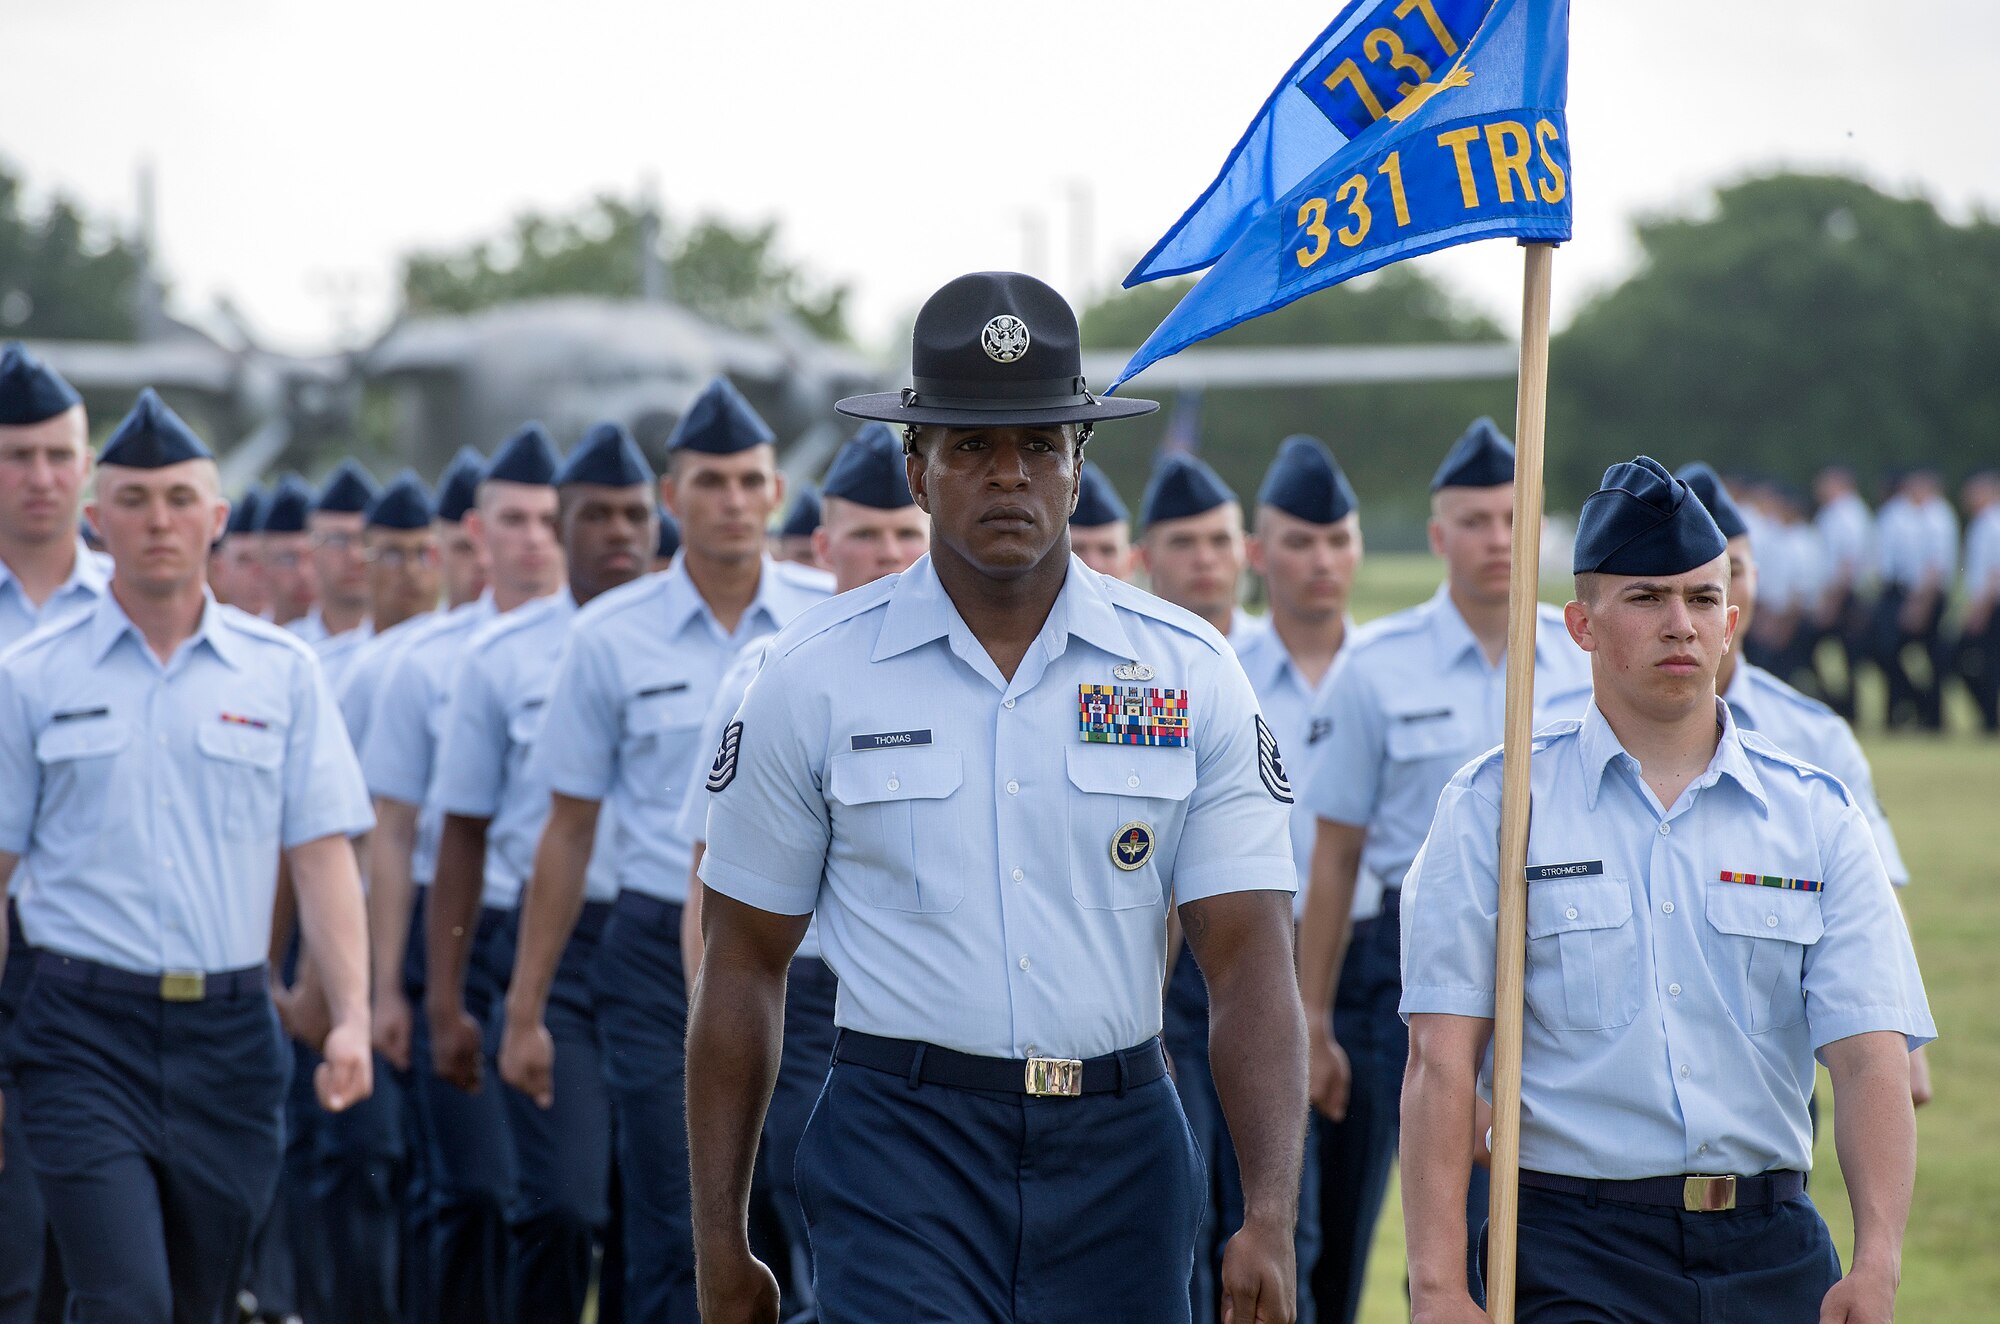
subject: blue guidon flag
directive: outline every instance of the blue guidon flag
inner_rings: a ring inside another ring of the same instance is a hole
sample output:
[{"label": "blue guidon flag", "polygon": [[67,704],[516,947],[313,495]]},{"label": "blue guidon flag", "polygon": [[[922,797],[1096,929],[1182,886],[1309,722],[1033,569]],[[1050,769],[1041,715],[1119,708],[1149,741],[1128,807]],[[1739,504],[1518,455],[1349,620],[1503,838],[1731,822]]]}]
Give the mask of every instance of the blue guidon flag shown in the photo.
[{"label": "blue guidon flag", "polygon": [[[1484,6],[1447,7],[1442,0],[1371,4],[1356,7],[1385,12],[1409,28],[1362,31],[1357,62],[1339,42],[1322,52],[1317,44],[1274,97],[1274,105],[1292,88],[1336,124],[1357,125],[1361,114],[1381,113],[1294,182],[1267,210],[1235,227],[1226,250],[1134,355],[1113,389],[1153,363],[1201,340],[1323,288],[1403,259],[1478,239],[1508,237],[1552,244],[1570,239],[1572,199],[1567,123],[1568,0],[1496,0],[1468,41],[1450,26]],[[1195,232],[1231,233],[1227,227],[1203,221],[1211,196],[1207,194],[1127,280],[1128,284],[1195,268],[1177,263],[1202,251]],[[1445,63],[1443,34],[1457,50]]]}]

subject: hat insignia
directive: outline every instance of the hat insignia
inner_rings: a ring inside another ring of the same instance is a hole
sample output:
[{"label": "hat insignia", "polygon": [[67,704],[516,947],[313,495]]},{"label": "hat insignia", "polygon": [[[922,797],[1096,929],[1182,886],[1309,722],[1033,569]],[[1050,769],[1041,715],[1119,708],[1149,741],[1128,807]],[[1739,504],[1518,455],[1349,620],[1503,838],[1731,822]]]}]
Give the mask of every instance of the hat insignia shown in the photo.
[{"label": "hat insignia", "polygon": [[988,357],[999,363],[1011,363],[1021,358],[1029,348],[1030,336],[1027,326],[1020,318],[1010,314],[1001,314],[991,319],[982,331],[982,346]]}]

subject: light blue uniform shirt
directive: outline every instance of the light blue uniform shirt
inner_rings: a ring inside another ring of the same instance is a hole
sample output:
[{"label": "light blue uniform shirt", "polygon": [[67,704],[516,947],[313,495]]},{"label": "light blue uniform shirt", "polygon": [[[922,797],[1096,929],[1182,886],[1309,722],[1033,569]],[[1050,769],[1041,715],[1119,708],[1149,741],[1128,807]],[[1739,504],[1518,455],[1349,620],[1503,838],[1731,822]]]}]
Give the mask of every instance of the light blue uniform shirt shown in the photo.
[{"label": "light blue uniform shirt", "polygon": [[[767,659],[772,641],[771,637],[747,645],[730,665],[718,685],[696,747],[696,766],[690,768],[688,786],[704,780],[715,767],[724,731],[740,707],[748,687]],[[706,843],[710,795],[691,793],[683,801],[679,827],[691,843]],[[798,958],[821,958],[817,921],[810,922],[795,954]]]},{"label": "light blue uniform shirt", "polygon": [[746,643],[775,632],[825,596],[825,574],[765,559],[757,593],[732,634],[724,633],[677,556],[670,568],[603,594],[580,610],[550,692],[545,722],[530,763],[530,774],[564,796],[603,802],[617,823],[615,854],[619,887],[671,902],[686,901],[691,847],[679,819],[707,710],[723,672]]},{"label": "light blue uniform shirt", "polygon": [[325,636],[310,643],[332,690],[337,697],[342,691],[347,671],[355,662],[367,644],[376,637],[371,621],[364,620],[359,626],[338,635]]},{"label": "light blue uniform shirt", "polygon": [[361,757],[362,770],[371,794],[419,807],[411,863],[412,880],[422,886],[433,882],[443,815],[431,791],[452,679],[469,638],[482,625],[497,613],[490,592],[426,624],[408,642],[376,696]]},{"label": "light blue uniform shirt", "polygon": [[1991,505],[1973,518],[1967,530],[1963,563],[1963,586],[1966,599],[1975,600],[2000,593],[2000,505]]},{"label": "light blue uniform shirt", "polygon": [[331,637],[325,623],[319,607],[315,604],[306,615],[288,623],[283,627],[310,645],[315,645]]},{"label": "light blue uniform shirt", "polygon": [[[1267,625],[1240,633],[1234,632],[1228,637],[1251,684],[1265,718],[1285,755],[1297,804],[1292,808],[1290,830],[1293,854],[1300,886],[1295,896],[1295,918],[1302,916],[1316,833],[1316,817],[1308,807],[1312,800],[1305,787],[1310,776],[1312,713],[1323,702],[1331,681],[1332,667],[1315,688],[1298,669],[1275,628]],[[1356,890],[1357,918],[1368,918],[1379,905],[1374,895]],[[1355,627],[1349,620],[1344,638],[1351,638]]]},{"label": "light blue uniform shirt", "polygon": [[[1936,1036],[1907,931],[1859,808],[1838,780],[1740,729],[1718,701],[1719,743],[1708,768],[1664,809],[1594,703],[1583,718],[1546,726],[1533,740],[1521,1163],[1523,1168],[1597,1179],[1811,1169],[1812,1138],[1807,1109],[1816,1052],[1832,1041],[1871,1031],[1901,1032],[1914,1047]],[[1492,1017],[1502,755],[1496,750],[1460,770],[1443,795],[1428,839],[1404,886],[1402,1012]],[[1814,882],[1814,891],[1725,880],[1727,873]],[[1479,1090],[1491,1096],[1489,1052]]]},{"label": "light blue uniform shirt", "polygon": [[[1443,584],[1428,602],[1361,627],[1338,654],[1310,723],[1319,738],[1308,740],[1300,808],[1313,816],[1366,830],[1356,891],[1356,916],[1377,914],[1381,889],[1397,887],[1422,844],[1442,789],[1461,765],[1503,741],[1506,659],[1490,664]],[[1559,611],[1543,605],[1537,621],[1535,725],[1575,712],[1550,707],[1550,697],[1588,686],[1588,658],[1569,637]]]},{"label": "light blue uniform shirt", "polygon": [[377,694],[390,677],[408,645],[430,624],[440,618],[440,613],[426,612],[404,621],[386,631],[375,633],[359,647],[334,688],[352,742],[358,752],[364,750]]},{"label": "light blue uniform shirt", "polygon": [[0,662],[0,850],[20,855],[36,882],[21,899],[22,925],[35,945],[138,972],[232,970],[266,959],[279,852],[319,838],[367,831],[372,822],[367,796],[335,704],[310,649],[274,626],[208,599],[198,631],[163,666],[108,592],[94,608],[32,638]]},{"label": "light blue uniform shirt", "polygon": [[75,544],[75,561],[70,576],[38,608],[28,597],[17,578],[4,562],[0,562],[0,651],[4,651],[41,627],[54,624],[94,607],[107,591],[111,568],[109,558],[92,551],[78,538]]},{"label": "light blue uniform shirt", "polygon": [[[844,1028],[1002,1058],[1047,1055],[1087,1059],[1144,1042],[1160,1032],[1167,907],[1227,892],[1295,889],[1281,760],[1270,758],[1253,692],[1227,642],[1193,615],[1071,560],[1063,589],[1009,682],[965,624],[925,556],[907,571],[840,596],[785,630],[749,691],[714,771],[702,879],[707,887],[772,913],[817,916],[824,959],[840,979],[835,1021]],[[1084,742],[1080,686],[1134,688],[1185,693],[1186,745],[1132,745]]]},{"label": "light blue uniform shirt", "polygon": [[[573,595],[568,589],[486,623],[471,638],[451,689],[433,790],[442,813],[488,819],[482,903],[493,908],[517,909],[551,807],[549,785],[529,770],[530,754],[542,725],[560,652],[579,611]],[[617,892],[616,869],[611,867],[613,818],[601,812],[586,881],[586,901],[611,901]]]}]

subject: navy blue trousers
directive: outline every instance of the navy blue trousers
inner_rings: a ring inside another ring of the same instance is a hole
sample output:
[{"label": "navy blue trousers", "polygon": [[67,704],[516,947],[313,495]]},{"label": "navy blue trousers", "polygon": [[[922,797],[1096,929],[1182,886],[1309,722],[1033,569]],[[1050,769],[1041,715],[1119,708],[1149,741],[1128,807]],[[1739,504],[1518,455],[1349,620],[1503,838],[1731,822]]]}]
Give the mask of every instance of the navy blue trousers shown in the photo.
[{"label": "navy blue trousers", "polygon": [[[1243,1224],[1243,1201],[1240,1172],[1209,1062],[1207,986],[1191,953],[1184,944],[1166,993],[1163,1037],[1175,1067],[1175,1084],[1207,1173],[1207,1193],[1190,1287],[1194,1324],[1215,1324],[1221,1313],[1221,1265],[1228,1241]],[[1299,1324],[1315,1324],[1316,1318],[1308,1281],[1309,1268],[1321,1257],[1320,1208],[1321,1165],[1314,1158],[1319,1138],[1308,1126],[1295,1245],[1299,1279]]]},{"label": "navy blue trousers", "polygon": [[[413,1044],[413,1070],[429,1148],[426,1174],[432,1193],[432,1234],[430,1271],[440,1324],[486,1324],[506,1320],[509,1244],[506,1216],[518,1191],[518,1164],[507,1120],[504,1088],[491,1080],[469,1095],[432,1072],[428,1032]],[[467,969],[464,1002],[468,1014],[483,1025],[495,1015],[502,991],[490,974],[508,961],[489,950],[497,943],[512,951],[510,913],[489,907],[481,912]],[[424,939],[413,933],[412,944]]]},{"label": "navy blue trousers", "polygon": [[682,906],[628,891],[620,894],[600,937],[591,983],[603,1053],[603,1071],[613,1110],[616,1158],[623,1203],[626,1290],[623,1307],[629,1319],[655,1324],[697,1324],[685,1106],[685,1054],[687,995],[680,939]]},{"label": "navy blue trousers", "polygon": [[795,1172],[797,1155],[806,1128],[829,1071],[837,1030],[834,1021],[837,981],[830,968],[816,957],[795,958],[788,973],[782,1061],[764,1126],[760,1163],[785,1241],[780,1250],[791,1273],[779,1276],[791,1289],[783,1311],[787,1319],[812,1305],[810,1250],[804,1213],[799,1201]]},{"label": "navy blue trousers", "polygon": [[0,1324],[28,1324],[35,1320],[60,1321],[66,1292],[52,1249],[41,1195],[33,1175],[22,1108],[7,1058],[7,1035],[30,983],[35,955],[21,930],[15,904],[9,897],[6,908],[9,941],[4,976],[0,981],[0,1095],[7,1103],[0,1145],[4,1145],[4,1166],[0,1166],[0,1268]]},{"label": "navy blue trousers", "polygon": [[797,1157],[798,1188],[810,1229],[820,1324],[1037,1324],[1081,1320],[1128,1320],[1159,1324],[1189,1321],[1188,1285],[1206,1182],[1201,1160],[1173,1087],[1164,1078],[1126,1092],[1050,1100],[908,1082],[906,1077],[838,1063],[830,1072]]},{"label": "navy blue trousers", "polygon": [[1805,1196],[1776,1206],[1701,1214],[1521,1187],[1518,1208],[1517,1320],[1528,1324],[1817,1324],[1821,1300],[1842,1275],[1839,1260],[1824,1222]]},{"label": "navy blue trousers", "polygon": [[273,1196],[281,1158],[283,1101],[289,1065],[275,1014],[263,993],[184,1004],[82,986],[42,973],[32,982],[12,1043],[34,1168],[69,1279],[72,1324],[215,1324],[232,1310],[250,1237]]},{"label": "navy blue trousers", "polygon": [[[608,1196],[611,1171],[611,1121],[588,975],[610,907],[599,902],[585,906],[552,983],[545,1020],[555,1044],[553,1107],[545,1111],[527,1096],[499,1082],[497,1060],[504,1023],[504,1007],[497,1001],[487,1015],[487,1075],[503,1095],[518,1168],[517,1196],[508,1211],[510,1248],[507,1298],[517,1324],[577,1324],[585,1309],[595,1251],[609,1219]],[[484,980],[502,990],[510,977],[518,935],[518,912],[510,912],[492,941],[480,944]]]}]

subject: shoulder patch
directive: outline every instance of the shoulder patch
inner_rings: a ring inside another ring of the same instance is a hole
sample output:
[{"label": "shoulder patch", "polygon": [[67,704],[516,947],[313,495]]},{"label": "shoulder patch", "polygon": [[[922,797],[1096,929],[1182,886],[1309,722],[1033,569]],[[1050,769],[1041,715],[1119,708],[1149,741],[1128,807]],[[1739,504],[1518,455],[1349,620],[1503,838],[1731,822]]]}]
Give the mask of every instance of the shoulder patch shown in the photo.
[{"label": "shoulder patch", "polygon": [[709,793],[718,793],[726,789],[733,781],[737,771],[743,727],[742,720],[733,720],[725,729],[705,784]]},{"label": "shoulder patch", "polygon": [[1282,759],[1275,736],[1260,714],[1253,717],[1258,748],[1258,761],[1260,777],[1273,798],[1281,804],[1290,805],[1294,803],[1294,795],[1283,766]]}]

